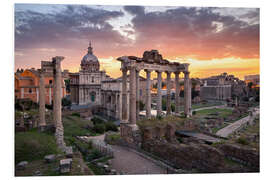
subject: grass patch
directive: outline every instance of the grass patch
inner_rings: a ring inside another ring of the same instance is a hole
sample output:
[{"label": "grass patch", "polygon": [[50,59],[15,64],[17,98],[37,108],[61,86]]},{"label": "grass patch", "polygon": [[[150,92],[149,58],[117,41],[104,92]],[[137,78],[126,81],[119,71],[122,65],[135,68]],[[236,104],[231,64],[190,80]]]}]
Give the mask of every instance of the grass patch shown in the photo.
[{"label": "grass patch", "polygon": [[58,149],[56,144],[54,135],[50,134],[42,133],[39,132],[35,129],[32,130],[27,132],[19,132],[15,134],[15,162],[17,163],[21,161],[31,161],[41,159],[43,159],[45,155],[52,154],[57,154],[62,152]]},{"label": "grass patch", "polygon": [[197,111],[196,116],[202,115],[205,116],[216,113],[218,113],[218,115],[216,116],[221,117],[226,117],[232,114],[232,110],[230,109],[226,109],[215,108],[211,109],[208,109]]},{"label": "grass patch", "polygon": [[90,122],[86,120],[82,120],[82,119],[76,116],[65,116],[63,117],[64,135],[65,137],[70,136],[83,136],[91,132],[89,131],[91,130],[86,129],[86,127]]},{"label": "grass patch", "polygon": [[174,123],[175,125],[179,125],[179,126],[183,125],[185,120],[187,120],[187,118],[182,118],[174,116],[164,116],[166,117],[158,118],[153,117],[150,119],[146,119],[146,118],[141,120],[137,122],[137,125],[141,128],[149,127],[160,126],[164,126],[168,124],[169,123]]}]

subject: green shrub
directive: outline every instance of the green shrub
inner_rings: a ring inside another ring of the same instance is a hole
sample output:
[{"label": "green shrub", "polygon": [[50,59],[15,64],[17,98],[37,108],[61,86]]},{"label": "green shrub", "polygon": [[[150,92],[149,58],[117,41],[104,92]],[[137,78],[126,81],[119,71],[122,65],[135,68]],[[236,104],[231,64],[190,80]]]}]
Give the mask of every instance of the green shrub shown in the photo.
[{"label": "green shrub", "polygon": [[75,112],[71,114],[73,116],[80,117],[80,114],[76,112]]},{"label": "green shrub", "polygon": [[103,124],[95,124],[95,125],[93,129],[96,133],[98,133],[103,134],[105,131],[105,125]]},{"label": "green shrub", "polygon": [[249,143],[244,137],[240,137],[237,139],[237,143],[244,145],[248,145]]},{"label": "green shrub", "polygon": [[100,124],[105,122],[101,119],[97,117],[93,117],[91,120],[95,126],[95,124]]},{"label": "green shrub", "polygon": [[118,128],[117,127],[113,122],[109,121],[105,123],[105,127],[106,131],[116,131],[114,132],[118,131]]},{"label": "green shrub", "polygon": [[89,153],[87,157],[86,156],[87,161],[91,161],[95,159],[97,159],[103,156],[102,155],[98,150],[97,150],[95,149],[90,152],[92,153]]}]

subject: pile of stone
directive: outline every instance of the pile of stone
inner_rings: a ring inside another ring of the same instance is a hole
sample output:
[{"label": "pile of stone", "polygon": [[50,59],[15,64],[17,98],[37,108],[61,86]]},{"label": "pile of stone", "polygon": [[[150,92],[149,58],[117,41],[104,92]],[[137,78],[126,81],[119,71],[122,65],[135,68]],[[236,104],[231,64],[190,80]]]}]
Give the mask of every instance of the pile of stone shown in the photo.
[{"label": "pile of stone", "polygon": [[60,168],[59,166],[60,173],[69,173],[71,171],[72,165],[72,159],[70,158],[66,159],[64,159],[60,160]]},{"label": "pile of stone", "polygon": [[16,165],[16,169],[19,170],[25,170],[28,164],[28,162],[26,161],[22,161],[20,162]]},{"label": "pile of stone", "polygon": [[45,162],[47,163],[51,163],[55,161],[56,160],[56,156],[53,154],[49,154],[51,155],[46,155],[44,158]]},{"label": "pile of stone", "polygon": [[116,170],[111,168],[111,160],[107,160],[109,161],[106,163],[102,163],[100,162],[96,164],[98,167],[104,169],[105,173],[109,175],[116,175],[117,174]]}]

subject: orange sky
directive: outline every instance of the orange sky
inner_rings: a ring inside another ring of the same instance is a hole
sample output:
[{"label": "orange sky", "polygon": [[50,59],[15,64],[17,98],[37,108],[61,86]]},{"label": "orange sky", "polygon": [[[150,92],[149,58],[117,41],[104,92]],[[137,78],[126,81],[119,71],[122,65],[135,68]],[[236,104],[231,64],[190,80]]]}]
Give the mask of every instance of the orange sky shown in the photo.
[{"label": "orange sky", "polygon": [[62,64],[63,69],[68,69],[73,72],[78,71],[82,57],[86,54],[89,40],[93,43],[94,54],[98,57],[103,70],[113,77],[117,77],[121,75],[119,62],[115,60],[118,56],[133,55],[141,57],[145,50],[157,49],[162,54],[164,59],[184,63],[190,63],[191,77],[198,77],[202,78],[227,72],[243,79],[245,75],[254,74],[259,74],[259,9],[253,8],[195,8],[185,7],[117,6],[92,6],[58,5],[35,5],[15,4],[15,70],[18,68],[40,68],[40,61],[45,60],[49,60],[54,56],[58,55],[66,57]]}]

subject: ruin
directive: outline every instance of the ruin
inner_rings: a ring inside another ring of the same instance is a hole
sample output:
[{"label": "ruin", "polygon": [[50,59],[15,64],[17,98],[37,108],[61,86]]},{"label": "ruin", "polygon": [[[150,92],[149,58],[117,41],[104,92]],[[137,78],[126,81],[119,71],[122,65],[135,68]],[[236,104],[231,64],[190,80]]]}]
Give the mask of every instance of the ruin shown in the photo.
[{"label": "ruin", "polygon": [[[53,99],[53,124],[55,128],[55,135],[57,144],[61,150],[62,149],[65,153],[66,149],[66,146],[64,140],[64,131],[63,127],[62,120],[61,94],[61,89],[62,81],[61,83],[62,78],[61,67],[61,61],[65,58],[61,56],[57,56],[52,58],[52,61],[42,61],[41,63],[46,65],[53,69],[53,75],[54,79],[53,90],[54,94]],[[41,69],[40,74],[40,102],[39,107],[40,117],[38,125],[41,130],[43,130],[46,125],[45,116],[45,94],[44,77],[44,73],[43,69]]]},{"label": "ruin", "polygon": [[[161,92],[162,74],[164,71],[167,75],[167,82],[171,82],[171,74],[174,73],[176,78],[175,77],[175,81],[176,93],[179,94],[180,88],[179,79],[179,75],[181,72],[185,74],[184,82],[185,92],[184,113],[186,117],[190,117],[192,115],[191,106],[191,82],[189,76],[189,69],[188,71],[189,64],[186,63],[170,62],[162,57],[157,50],[153,50],[149,51],[145,51],[142,58],[137,57],[133,56],[123,56],[116,59],[121,62],[121,69],[123,78],[122,83],[122,112],[121,131],[121,135],[124,136],[122,129],[127,126],[131,127],[132,130],[137,130],[136,122],[138,118],[138,94],[138,75],[141,70],[145,71],[147,75],[146,98],[146,112],[147,118],[151,118],[151,94],[150,90],[151,72],[153,71],[157,73],[158,78],[158,82],[157,89],[158,87],[157,112],[157,116],[160,117],[162,112],[162,99]],[[170,94],[171,88],[170,83],[167,83],[167,103],[166,105],[167,115],[171,115],[171,98]],[[130,89],[129,98],[129,107],[127,107],[127,93],[126,89],[127,85],[127,74],[128,70],[130,74],[129,89]],[[176,110],[175,114],[180,116],[180,100],[178,96],[176,96]],[[129,108],[129,118],[127,115],[127,108]]]}]

